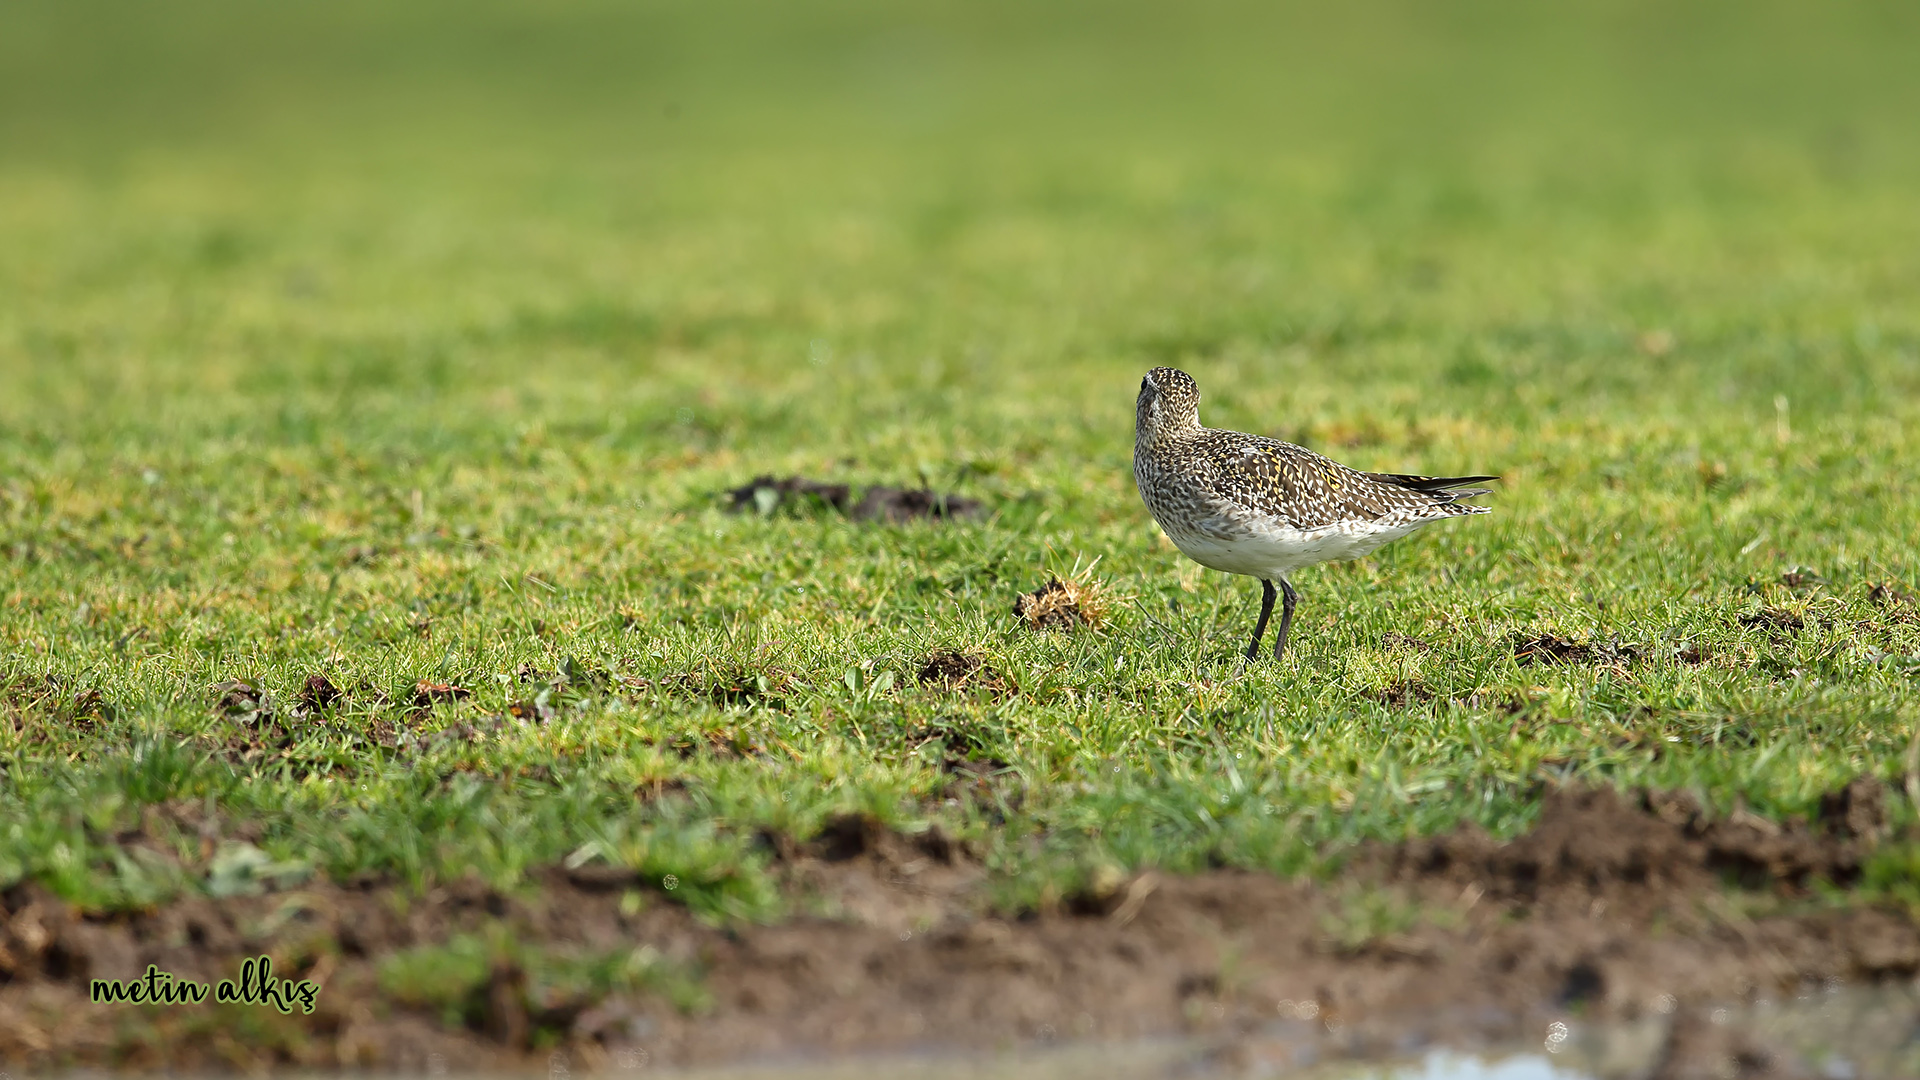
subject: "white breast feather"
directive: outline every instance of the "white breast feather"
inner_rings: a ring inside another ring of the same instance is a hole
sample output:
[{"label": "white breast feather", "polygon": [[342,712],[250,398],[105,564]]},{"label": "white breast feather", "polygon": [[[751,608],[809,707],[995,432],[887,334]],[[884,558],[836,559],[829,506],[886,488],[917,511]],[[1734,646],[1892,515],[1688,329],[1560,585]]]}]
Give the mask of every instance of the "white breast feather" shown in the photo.
[{"label": "white breast feather", "polygon": [[1217,518],[1197,523],[1198,530],[1167,530],[1177,546],[1190,558],[1212,569],[1264,579],[1285,578],[1294,570],[1326,562],[1356,559],[1373,553],[1376,549],[1417,529],[1424,521],[1388,523],[1348,522],[1302,530],[1273,524],[1224,521]]}]

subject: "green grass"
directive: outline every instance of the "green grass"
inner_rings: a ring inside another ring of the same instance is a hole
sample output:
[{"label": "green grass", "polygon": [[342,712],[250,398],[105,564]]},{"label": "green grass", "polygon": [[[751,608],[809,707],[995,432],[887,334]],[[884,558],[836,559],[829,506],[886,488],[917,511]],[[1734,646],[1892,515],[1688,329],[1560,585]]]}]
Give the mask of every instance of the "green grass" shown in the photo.
[{"label": "green grass", "polygon": [[[0,680],[0,884],[32,877],[91,909],[371,871],[421,888],[472,872],[507,888],[562,860],[616,862],[712,919],[779,917],[758,833],[810,834],[848,810],[969,836],[995,870],[987,902],[1041,904],[1133,867],[1313,869],[1358,839],[1429,833],[1469,818],[1505,834],[1525,825],[1548,781],[1697,788],[1713,805],[1798,815],[1857,773],[1900,778],[1919,715],[1919,425],[1920,79],[1895,53],[1916,29],[1906,8],[1588,4],[1551,19],[1524,7],[1373,4],[1334,18],[1287,8],[804,6],[330,6],[305,12],[197,2],[160,9],[19,4],[0,22]],[[1308,572],[1289,658],[1234,676],[1259,590],[1189,564],[1160,538],[1131,486],[1131,403],[1142,370],[1163,362],[1197,375],[1207,423],[1292,437],[1365,469],[1501,473],[1493,516],[1442,524],[1367,561]],[[860,525],[823,510],[732,515],[717,494],[762,473],[935,487],[985,501],[990,516],[956,524]],[[1053,571],[1101,582],[1115,600],[1098,632],[1030,633],[1009,610]],[[918,686],[920,663],[942,648],[976,652],[1020,688],[1012,697]],[[217,859],[160,808],[201,810],[253,849]],[[1525,665],[1515,645],[1547,633],[1600,648],[1586,663]],[[1004,772],[958,795],[932,732]],[[293,710],[313,674],[348,692],[311,716]],[[1876,889],[1911,892],[1908,855],[1876,863]],[[216,706],[236,678],[270,696],[265,709]],[[416,713],[420,680],[472,691]]]}]

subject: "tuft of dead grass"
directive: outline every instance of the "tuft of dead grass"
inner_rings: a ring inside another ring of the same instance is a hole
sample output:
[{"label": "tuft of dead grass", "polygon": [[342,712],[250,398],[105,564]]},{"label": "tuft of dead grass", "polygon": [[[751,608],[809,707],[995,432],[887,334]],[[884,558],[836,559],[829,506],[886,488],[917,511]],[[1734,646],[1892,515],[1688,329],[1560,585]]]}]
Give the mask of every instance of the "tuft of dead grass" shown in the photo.
[{"label": "tuft of dead grass", "polygon": [[1095,580],[1081,581],[1053,575],[1044,585],[1030,593],[1022,593],[1016,599],[1013,610],[1015,616],[1025,620],[1029,628],[1037,631],[1050,630],[1070,631],[1082,627],[1097,630],[1104,626],[1109,616],[1111,604],[1103,586]]}]

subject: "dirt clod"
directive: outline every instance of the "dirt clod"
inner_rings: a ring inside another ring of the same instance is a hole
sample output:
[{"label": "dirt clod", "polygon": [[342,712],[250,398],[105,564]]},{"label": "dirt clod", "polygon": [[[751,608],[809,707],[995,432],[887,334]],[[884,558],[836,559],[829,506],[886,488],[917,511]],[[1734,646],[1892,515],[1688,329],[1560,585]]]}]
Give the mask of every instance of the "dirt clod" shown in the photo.
[{"label": "dirt clod", "polygon": [[982,512],[982,506],[977,500],[927,489],[902,489],[881,486],[867,489],[851,515],[855,520],[897,522],[928,518],[947,519],[975,517]]},{"label": "dirt clod", "polygon": [[1744,627],[1767,630],[1771,632],[1797,632],[1804,628],[1805,620],[1799,615],[1781,608],[1765,608],[1760,611],[1739,617],[1738,622]]},{"label": "dirt clod", "polygon": [[307,678],[297,699],[298,710],[304,714],[321,712],[335,705],[344,698],[345,694],[324,675],[316,674]]},{"label": "dirt clod", "polygon": [[1627,666],[1640,659],[1640,647],[1616,641],[1577,642],[1548,632],[1535,637],[1518,639],[1513,648],[1513,656],[1520,666],[1599,663]]},{"label": "dirt clod", "polygon": [[769,474],[757,477],[748,483],[726,493],[730,500],[729,509],[739,512],[752,511],[765,515],[783,506],[790,508],[811,504],[823,506],[844,513],[849,509],[850,485],[824,483],[797,476],[776,478]]},{"label": "dirt clod", "polygon": [[1868,593],[1868,601],[1880,607],[1914,606],[1915,598],[1897,584],[1890,582],[1880,582],[1872,585]]},{"label": "dirt clod", "polygon": [[1011,678],[1003,675],[978,655],[951,650],[941,650],[930,655],[916,674],[916,682],[922,686],[953,691],[976,689],[987,691],[997,697],[1003,697],[1018,693],[1018,688]]},{"label": "dirt clod", "polygon": [[841,862],[879,849],[885,830],[878,819],[869,814],[841,814],[830,818],[814,841],[812,847],[817,856],[827,862]]},{"label": "dirt clod", "polygon": [[[1887,618],[1896,623],[1911,623],[1920,620],[1920,602],[1908,591],[1898,584],[1889,581],[1873,584],[1867,595],[1868,602],[1884,613]],[[1861,629],[1869,629],[1869,624],[1863,624]]]},{"label": "dirt clod", "polygon": [[430,711],[436,703],[449,703],[471,697],[471,690],[450,684],[435,682],[423,679],[416,683],[412,698],[412,703],[416,710]]},{"label": "dirt clod", "polygon": [[1097,628],[1105,622],[1106,606],[1097,588],[1054,576],[1047,583],[1030,593],[1024,593],[1017,597],[1012,614],[1025,620],[1028,626],[1035,630],[1072,630],[1082,626]]},{"label": "dirt clod", "polygon": [[213,689],[216,710],[245,725],[271,719],[271,696],[255,681],[248,679],[231,679],[216,684]]},{"label": "dirt clod", "polygon": [[1841,789],[1822,795],[1819,813],[1820,822],[1831,832],[1841,837],[1855,839],[1874,839],[1886,830],[1888,818],[1885,784],[1871,776],[1860,776]]},{"label": "dirt clod", "polygon": [[1573,642],[1551,633],[1547,633],[1536,637],[1523,640],[1514,647],[1514,657],[1521,665],[1542,664],[1547,665],[1581,663],[1589,657],[1591,649],[1586,645]]},{"label": "dirt clod", "polygon": [[507,1048],[524,1049],[527,1045],[531,1029],[526,1002],[526,975],[518,965],[510,961],[496,961],[491,968],[485,985],[482,1015],[482,1031],[494,1041]]},{"label": "dirt clod", "polygon": [[1432,701],[1436,696],[1434,692],[1418,679],[1395,680],[1374,694],[1374,699],[1389,708],[1404,709]]},{"label": "dirt clod", "polygon": [[925,489],[905,489],[881,485],[866,488],[857,502],[853,500],[851,486],[844,483],[826,483],[799,476],[778,477],[763,475],[726,493],[729,509],[735,512],[753,512],[765,516],[783,508],[791,510],[809,507],[832,510],[858,521],[902,522],[919,519],[949,519],[976,516],[984,509],[976,499]]}]

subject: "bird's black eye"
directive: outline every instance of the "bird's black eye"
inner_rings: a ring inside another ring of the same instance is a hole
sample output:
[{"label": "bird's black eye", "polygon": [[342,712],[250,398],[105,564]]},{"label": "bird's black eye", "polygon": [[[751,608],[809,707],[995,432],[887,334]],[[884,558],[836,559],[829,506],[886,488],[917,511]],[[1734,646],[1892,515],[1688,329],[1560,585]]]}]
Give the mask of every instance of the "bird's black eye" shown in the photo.
[{"label": "bird's black eye", "polygon": [[1149,378],[1143,377],[1141,384],[1141,390],[1144,391],[1149,387]]}]

